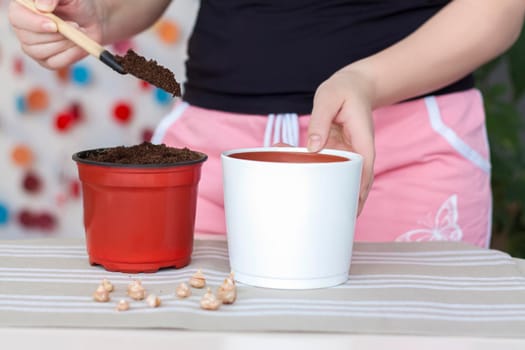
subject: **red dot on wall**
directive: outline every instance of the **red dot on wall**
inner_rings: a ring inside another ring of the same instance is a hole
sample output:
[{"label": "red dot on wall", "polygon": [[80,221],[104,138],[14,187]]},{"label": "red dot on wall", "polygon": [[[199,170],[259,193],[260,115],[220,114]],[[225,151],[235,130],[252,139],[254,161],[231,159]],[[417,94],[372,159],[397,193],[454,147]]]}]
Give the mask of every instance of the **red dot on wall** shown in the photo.
[{"label": "red dot on wall", "polygon": [[37,215],[36,214],[35,221],[35,226],[37,226],[41,229],[43,230],[50,231],[54,229],[56,225],[56,219],[52,214],[47,212],[44,212]]},{"label": "red dot on wall", "polygon": [[60,68],[55,71],[56,76],[60,82],[64,82],[64,83],[69,81],[70,71],[69,67],[63,67],[65,68]]},{"label": "red dot on wall", "polygon": [[62,193],[57,193],[55,197],[55,202],[58,207],[60,207],[64,206],[67,201],[67,199],[66,194]]},{"label": "red dot on wall", "polygon": [[139,85],[140,83],[140,88],[145,91],[147,91],[151,89],[151,84],[150,84],[147,82],[143,80],[140,80]]},{"label": "red dot on wall", "polygon": [[128,123],[130,120],[132,116],[132,108],[129,104],[124,102],[120,102],[115,105],[113,111],[113,115],[116,120],[121,123]]},{"label": "red dot on wall", "polygon": [[142,131],[142,141],[145,142],[150,142],[153,136],[153,130],[149,128],[147,128]]},{"label": "red dot on wall", "polygon": [[49,231],[54,230],[57,224],[57,218],[52,214],[48,212],[44,212],[38,213],[33,212],[28,209],[22,209],[18,214],[18,220],[19,224],[27,228],[37,228],[45,231]]},{"label": "red dot on wall", "polygon": [[55,127],[57,131],[61,132],[65,132],[69,130],[72,126],[74,122],[74,117],[72,113],[68,112],[63,112],[65,113],[59,113],[55,118]]},{"label": "red dot on wall", "polygon": [[18,220],[20,224],[21,225],[25,227],[33,227],[35,223],[36,219],[35,215],[30,211],[27,209],[22,209],[18,214]]},{"label": "red dot on wall", "polygon": [[22,185],[25,191],[32,194],[37,193],[42,189],[42,181],[39,176],[35,173],[31,171],[28,171],[24,176],[23,180]]},{"label": "red dot on wall", "polygon": [[80,187],[80,182],[76,180],[74,180],[70,182],[69,187],[69,192],[70,196],[74,198],[78,198],[80,195],[80,191],[81,185]]},{"label": "red dot on wall", "polygon": [[24,63],[22,58],[20,57],[16,57],[13,61],[13,71],[15,74],[16,75],[22,75],[24,71]]},{"label": "red dot on wall", "polygon": [[73,118],[74,121],[77,122],[82,120],[84,115],[83,113],[83,109],[80,103],[78,102],[73,102],[70,107],[69,110],[70,113]]}]

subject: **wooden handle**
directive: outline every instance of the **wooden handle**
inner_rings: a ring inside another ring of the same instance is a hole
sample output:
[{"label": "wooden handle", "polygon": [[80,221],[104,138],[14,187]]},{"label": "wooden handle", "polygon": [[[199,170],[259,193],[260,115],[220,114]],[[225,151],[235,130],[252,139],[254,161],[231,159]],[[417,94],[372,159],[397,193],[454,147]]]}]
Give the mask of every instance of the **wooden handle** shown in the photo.
[{"label": "wooden handle", "polygon": [[98,58],[99,58],[104,49],[102,46],[79,30],[74,27],[52,13],[48,13],[42,12],[36,8],[33,0],[15,0],[20,4],[33,12],[47,17],[57,24],[58,31],[67,38],[85,50],[90,54]]}]

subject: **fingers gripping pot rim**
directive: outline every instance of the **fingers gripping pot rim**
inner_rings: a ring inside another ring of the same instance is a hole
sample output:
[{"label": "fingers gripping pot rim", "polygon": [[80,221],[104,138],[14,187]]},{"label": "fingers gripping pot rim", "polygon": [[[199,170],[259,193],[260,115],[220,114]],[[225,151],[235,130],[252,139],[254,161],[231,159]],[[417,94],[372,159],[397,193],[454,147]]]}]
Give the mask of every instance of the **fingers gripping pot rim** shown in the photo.
[{"label": "fingers gripping pot rim", "polygon": [[344,283],[348,278],[351,258],[363,160],[361,156],[355,153],[337,150],[324,150],[319,153],[309,153],[305,148],[272,147],[268,148],[251,148],[231,150],[222,153],[225,210],[230,264],[237,281],[250,285],[270,288],[295,289],[323,288]]},{"label": "fingers gripping pot rim", "polygon": [[106,148],[75,153],[72,158],[77,164],[79,176],[82,185],[83,215],[87,250],[90,263],[102,265],[106,270],[132,273],[145,272],[154,272],[163,267],[174,267],[179,268],[188,265],[192,255],[198,184],[200,179],[202,163],[207,159],[207,155],[200,153],[199,159],[168,164],[120,164],[94,161],[86,159],[86,153],[108,150]]}]

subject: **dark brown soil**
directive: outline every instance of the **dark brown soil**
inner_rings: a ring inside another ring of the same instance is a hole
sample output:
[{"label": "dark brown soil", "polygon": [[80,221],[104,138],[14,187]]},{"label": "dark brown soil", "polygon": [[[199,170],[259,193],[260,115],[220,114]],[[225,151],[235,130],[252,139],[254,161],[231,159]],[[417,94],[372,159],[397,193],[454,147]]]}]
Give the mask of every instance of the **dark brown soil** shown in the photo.
[{"label": "dark brown soil", "polygon": [[137,77],[170,93],[174,96],[180,96],[181,94],[180,84],[176,80],[173,72],[166,68],[160,65],[154,60],[148,60],[142,56],[139,55],[130,49],[124,56],[115,56],[116,60],[121,64],[124,71]]},{"label": "dark brown soil", "polygon": [[202,159],[204,155],[186,148],[181,149],[167,146],[163,144],[159,145],[155,145],[145,141],[144,143],[128,147],[122,146],[87,152],[83,155],[83,159],[92,161],[119,164],[136,164],[140,165],[147,164],[156,164],[160,165],[192,161]]}]

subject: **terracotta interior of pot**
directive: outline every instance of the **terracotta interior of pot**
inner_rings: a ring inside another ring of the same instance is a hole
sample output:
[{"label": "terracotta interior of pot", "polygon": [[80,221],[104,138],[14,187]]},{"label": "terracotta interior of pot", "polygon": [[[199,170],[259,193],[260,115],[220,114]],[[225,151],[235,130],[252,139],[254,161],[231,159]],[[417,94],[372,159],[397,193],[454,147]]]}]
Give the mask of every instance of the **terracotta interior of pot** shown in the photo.
[{"label": "terracotta interior of pot", "polygon": [[243,152],[231,154],[228,156],[230,157],[238,159],[268,162],[291,163],[325,163],[349,161],[350,159],[341,156],[331,155],[329,154],[313,153],[289,152],[285,151],[281,152],[271,151],[256,151],[254,152]]}]

